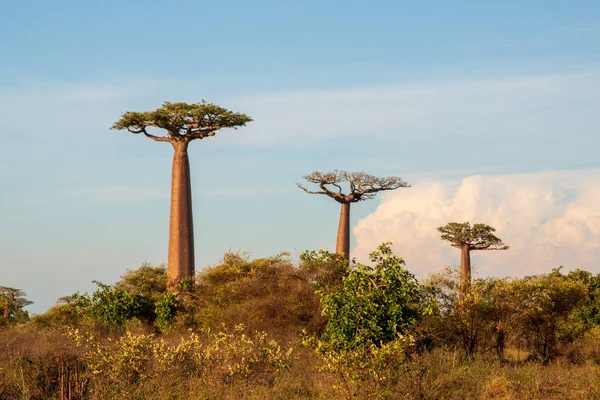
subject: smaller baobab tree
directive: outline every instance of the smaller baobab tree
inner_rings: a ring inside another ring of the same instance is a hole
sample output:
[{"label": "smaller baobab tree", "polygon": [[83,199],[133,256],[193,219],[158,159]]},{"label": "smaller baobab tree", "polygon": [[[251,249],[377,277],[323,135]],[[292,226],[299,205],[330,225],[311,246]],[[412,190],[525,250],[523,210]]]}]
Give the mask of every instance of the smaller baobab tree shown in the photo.
[{"label": "smaller baobab tree", "polygon": [[506,250],[510,247],[506,245],[501,240],[493,234],[497,229],[485,224],[477,223],[471,226],[469,222],[460,223],[456,222],[451,222],[437,230],[442,233],[441,239],[449,241],[453,247],[461,249],[460,291],[461,289],[461,296],[468,292],[471,281],[471,267],[470,252],[476,250]]},{"label": "smaller baobab tree", "polygon": [[[341,204],[341,208],[336,247],[336,252],[344,255],[348,261],[350,258],[350,205],[353,203],[374,198],[378,192],[383,191],[394,190],[403,187],[411,187],[398,176],[378,177],[361,172],[350,172],[334,170],[326,173],[316,171],[311,174],[303,177],[310,183],[318,185],[318,190],[310,190],[297,183],[297,186],[309,194],[323,194],[333,199]],[[349,185],[349,192],[343,193],[342,185]]]}]

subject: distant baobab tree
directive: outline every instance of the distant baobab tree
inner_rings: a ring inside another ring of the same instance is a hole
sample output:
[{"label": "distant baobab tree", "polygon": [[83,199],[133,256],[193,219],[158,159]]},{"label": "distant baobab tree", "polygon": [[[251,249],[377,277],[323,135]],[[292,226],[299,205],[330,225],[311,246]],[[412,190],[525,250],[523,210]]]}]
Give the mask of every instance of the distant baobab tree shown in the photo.
[{"label": "distant baobab tree", "polygon": [[[169,290],[175,290],[176,285],[183,279],[193,277],[195,271],[191,185],[188,152],[188,147],[191,141],[208,137],[214,136],[217,130],[225,128],[238,128],[253,120],[247,115],[230,111],[217,105],[203,101],[199,103],[191,104],[181,102],[172,103],[166,102],[159,108],[153,111],[141,112],[125,112],[118,121],[114,123],[111,129],[126,130],[134,134],[142,134],[148,138],[160,142],[168,142],[174,147],[174,153],[172,167],[172,176],[168,260],[167,268],[168,284]],[[162,130],[164,134],[157,134],[156,129]]]},{"label": "distant baobab tree", "polygon": [[[341,204],[341,209],[336,246],[336,253],[342,253],[349,261],[350,255],[350,204],[356,202],[373,198],[378,192],[397,189],[403,187],[411,187],[399,177],[393,176],[381,178],[361,172],[355,172],[351,173],[344,171],[336,170],[324,173],[317,171],[303,177],[306,181],[318,185],[319,190],[312,191],[297,183],[297,186],[306,192],[312,194],[324,194]],[[349,186],[349,192],[345,195],[342,186],[346,182]]]},{"label": "distant baobab tree", "polygon": [[441,239],[449,241],[453,247],[461,249],[461,260],[460,281],[461,295],[467,294],[471,281],[471,267],[470,252],[477,250],[506,250],[510,247],[506,245],[501,240],[493,234],[497,229],[485,224],[477,223],[471,226],[469,222],[460,223],[456,222],[451,222],[444,226],[437,229],[441,234]]}]

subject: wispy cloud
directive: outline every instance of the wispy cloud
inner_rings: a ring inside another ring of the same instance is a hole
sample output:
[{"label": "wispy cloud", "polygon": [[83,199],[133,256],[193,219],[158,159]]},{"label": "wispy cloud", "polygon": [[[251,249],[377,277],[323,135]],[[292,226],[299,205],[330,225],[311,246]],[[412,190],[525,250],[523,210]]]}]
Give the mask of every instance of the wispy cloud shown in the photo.
[{"label": "wispy cloud", "polygon": [[87,203],[95,204],[116,203],[143,202],[148,201],[161,200],[169,197],[169,191],[162,189],[137,186],[104,186],[99,187],[69,190],[68,194],[81,199]]},{"label": "wispy cloud", "polygon": [[269,196],[283,193],[285,190],[281,188],[264,186],[232,186],[234,187],[217,188],[194,191],[194,195],[209,197],[254,197]]},{"label": "wispy cloud", "polygon": [[[580,122],[593,123],[598,127],[600,118],[582,112],[591,109],[599,109],[600,101],[596,95],[600,82],[600,71],[593,70],[585,72],[482,79],[467,79],[433,82],[393,83],[385,85],[327,90],[305,90],[275,93],[258,93],[233,96],[221,93],[207,99],[251,115],[256,120],[236,135],[222,135],[219,143],[231,145],[288,146],[316,147],[324,141],[350,135],[383,136],[398,142],[419,135],[447,141],[457,134],[470,136],[480,139],[490,139],[496,135],[524,137],[541,131],[545,135],[564,134],[561,130]],[[58,120],[72,121],[72,131],[80,133],[82,120],[86,120],[89,127],[108,128],[105,115],[112,121],[123,111],[131,109],[150,109],[158,106],[165,100],[199,101],[198,92],[202,93],[202,86],[199,82],[164,80],[103,84],[37,84],[15,89],[0,88],[0,107],[17,121],[30,116],[32,107],[50,122]]]},{"label": "wispy cloud", "polygon": [[[68,194],[88,203],[93,204],[144,202],[168,199],[170,195],[169,190],[157,188],[138,186],[104,186],[95,188],[75,189],[68,191]],[[252,197],[269,196],[284,192],[280,188],[264,186],[234,186],[229,187],[202,189],[193,191],[193,196],[206,197]]]},{"label": "wispy cloud", "polygon": [[600,82],[600,71],[592,71],[584,73],[542,75],[499,79],[471,80],[417,84],[400,84],[339,90],[320,90],[248,96],[230,101],[238,108],[245,110],[255,118],[255,122],[245,128],[242,135],[223,137],[222,143],[237,144],[315,147],[327,142],[351,136],[363,136],[366,149],[379,147],[384,143],[388,146],[412,145],[417,153],[431,147],[445,147],[464,142],[469,150],[484,151],[536,145],[543,147],[552,142],[564,143],[567,133],[576,137],[587,137],[590,131],[600,129],[600,114],[591,111],[600,108],[600,100],[596,95]]}]

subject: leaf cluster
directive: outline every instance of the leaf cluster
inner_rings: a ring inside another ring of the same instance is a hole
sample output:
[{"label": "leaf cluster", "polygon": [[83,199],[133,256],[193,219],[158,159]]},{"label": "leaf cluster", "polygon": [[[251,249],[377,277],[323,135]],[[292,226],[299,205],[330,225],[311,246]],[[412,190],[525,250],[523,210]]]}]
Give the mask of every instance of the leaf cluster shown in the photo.
[{"label": "leaf cluster", "polygon": [[576,310],[574,317],[579,321],[587,325],[595,325],[600,326],[600,274],[594,275],[590,272],[577,269],[568,273],[567,278],[573,281],[581,283],[585,288],[587,292],[587,296],[585,300]]},{"label": "leaf cluster", "polygon": [[461,223],[457,222],[451,222],[444,226],[438,228],[438,232],[442,233],[441,239],[449,241],[453,247],[461,248],[466,245],[469,247],[469,250],[506,250],[510,247],[506,245],[501,240],[493,234],[497,229],[485,224],[477,223],[472,225],[468,222]]},{"label": "leaf cluster", "polygon": [[92,281],[99,287],[91,295],[87,293],[81,294],[78,292],[72,296],[72,303],[76,309],[82,310],[86,313],[107,323],[114,323],[121,325],[134,318],[142,316],[147,311],[142,296],[135,293],[96,281]]},{"label": "leaf cluster", "polygon": [[320,290],[321,302],[324,314],[328,316],[329,320],[324,337],[331,349],[351,349],[374,344],[378,346],[395,340],[399,334],[405,333],[429,309],[423,305],[427,304],[428,294],[411,273],[404,269],[405,260],[392,254],[388,243],[380,246],[378,250],[371,254],[371,261],[376,264],[372,266],[359,264],[344,277],[342,285],[331,290]]},{"label": "leaf cluster", "polygon": [[[111,129],[122,130],[127,130],[132,133],[137,134],[143,133],[147,137],[159,141],[189,141],[214,136],[216,131],[225,128],[236,128],[245,125],[253,120],[248,115],[231,111],[212,103],[203,102],[191,104],[180,102],[166,102],[159,108],[153,111],[141,112],[125,112],[118,121],[114,123]],[[157,128],[166,130],[168,136],[157,136],[151,133],[147,128]]]},{"label": "leaf cluster", "polygon": [[337,253],[333,253],[323,250],[317,251],[306,251],[300,255],[301,262],[299,266],[304,275],[304,278],[317,290],[337,287],[341,285],[344,277],[348,275],[350,268],[348,261],[343,254]]}]

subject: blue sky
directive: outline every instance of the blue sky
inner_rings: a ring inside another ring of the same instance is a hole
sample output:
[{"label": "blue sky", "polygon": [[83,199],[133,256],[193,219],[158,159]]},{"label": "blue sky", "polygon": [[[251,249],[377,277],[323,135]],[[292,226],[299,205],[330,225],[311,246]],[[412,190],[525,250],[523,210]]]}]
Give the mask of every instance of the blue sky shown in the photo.
[{"label": "blue sky", "polygon": [[[210,101],[254,116],[255,122],[237,131],[223,131],[213,138],[194,143],[191,149],[198,267],[215,264],[228,248],[263,256],[289,250],[294,256],[306,249],[334,247],[338,210],[336,203],[300,192],[293,184],[315,169],[363,170],[378,175],[397,174],[412,184],[477,175],[539,173],[598,169],[600,67],[600,4],[592,1],[418,2],[379,1],[372,4],[357,1],[251,2],[145,1],[57,2],[0,2],[0,158],[0,284],[22,288],[35,303],[30,309],[42,312],[60,296],[92,289],[92,279],[110,282],[145,261],[158,264],[166,261],[171,147],[108,129],[123,111],[155,109],[164,101]],[[353,225],[373,214],[381,200],[373,200],[353,207]]]}]

